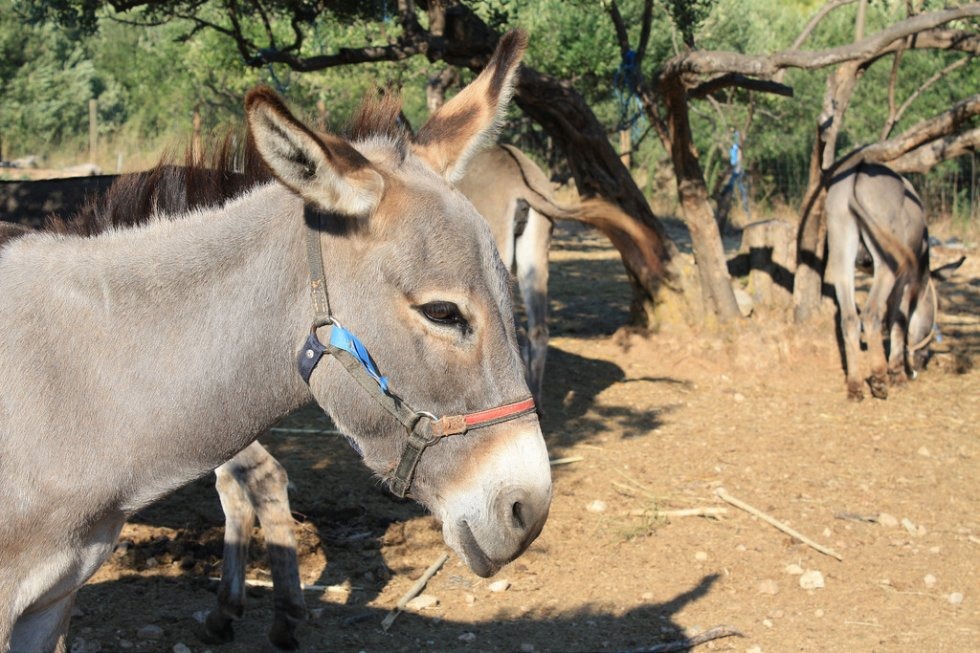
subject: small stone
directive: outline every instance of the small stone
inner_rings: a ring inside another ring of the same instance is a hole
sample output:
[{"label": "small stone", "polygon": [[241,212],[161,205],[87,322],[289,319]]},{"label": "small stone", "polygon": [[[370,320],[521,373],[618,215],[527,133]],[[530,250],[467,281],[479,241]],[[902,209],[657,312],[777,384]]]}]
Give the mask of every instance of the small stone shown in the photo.
[{"label": "small stone", "polygon": [[912,521],[907,518],[903,518],[901,521],[901,525],[906,529],[906,531],[915,536],[917,530],[915,525]]},{"label": "small stone", "polygon": [[707,561],[708,557],[707,553],[703,551],[699,551],[695,553],[695,560],[703,562],[703,561]]},{"label": "small stone", "polygon": [[523,653],[534,653],[535,649],[534,645],[530,643],[525,642],[520,645],[519,650]]},{"label": "small stone", "polygon": [[814,616],[818,618],[822,618],[825,614],[823,610],[822,609],[818,609],[814,611]]},{"label": "small stone", "polygon": [[936,585],[937,581],[936,577],[932,574],[927,574],[923,580],[927,588],[932,588]]},{"label": "small stone", "polygon": [[465,593],[464,595],[464,599],[467,604],[472,605],[476,602],[476,596],[470,593]]},{"label": "small stone", "polygon": [[942,551],[940,546],[934,546],[929,548],[929,553],[932,554],[938,554]]},{"label": "small stone", "polygon": [[917,450],[918,455],[925,457],[929,457],[932,455],[931,454],[928,448],[924,446],[922,446]]},{"label": "small stone", "polygon": [[501,579],[492,583],[488,587],[489,591],[497,593],[503,592],[508,590],[511,585],[509,581],[505,579]]},{"label": "small stone", "polygon": [[747,547],[743,544],[739,544],[734,548],[739,552],[745,552],[747,551]]},{"label": "small stone", "polygon": [[652,601],[654,598],[654,594],[651,592],[645,592],[641,594],[641,599],[645,601]]},{"label": "small stone", "polygon": [[949,594],[948,598],[948,602],[953,605],[958,605],[963,603],[964,597],[963,593],[958,592],[954,592]]},{"label": "small stone", "polygon": [[785,572],[792,575],[800,575],[804,573],[804,570],[797,564],[793,563],[786,566],[784,569]]},{"label": "small stone", "polygon": [[738,403],[744,402],[745,400],[745,396],[739,392],[735,392],[733,395],[733,400]]},{"label": "small stone", "polygon": [[438,598],[429,594],[422,594],[413,598],[407,602],[406,607],[410,610],[422,610],[438,606],[440,602]]},{"label": "small stone", "polygon": [[186,645],[179,642],[172,647],[173,653],[191,653],[190,648]]},{"label": "small stone", "polygon": [[800,587],[808,590],[822,588],[825,586],[823,574],[816,570],[808,570],[801,575],[799,579]]},{"label": "small stone", "polygon": [[192,616],[195,621],[200,624],[204,624],[210,611],[206,610],[200,610],[194,612]]},{"label": "small stone", "polygon": [[771,620],[767,618],[762,621],[763,625],[768,628],[772,628],[774,624]]},{"label": "small stone", "polygon": [[163,635],[163,629],[158,626],[150,624],[151,625],[146,625],[138,629],[136,634],[139,639],[146,640],[155,640],[161,638]]},{"label": "small stone", "polygon": [[898,519],[891,515],[883,512],[879,514],[877,520],[879,524],[885,527],[890,528],[896,527],[899,523]]},{"label": "small stone", "polygon": [[458,640],[465,642],[470,642],[474,641],[477,637],[475,633],[467,631],[458,636]]},{"label": "small stone", "polygon": [[776,581],[772,579],[763,579],[758,586],[758,592],[762,594],[771,595],[776,595],[779,591],[778,585]]},{"label": "small stone", "polygon": [[149,569],[157,567],[159,564],[155,557],[148,557],[145,562],[145,568]]},{"label": "small stone", "polygon": [[831,537],[832,536],[832,532],[830,528],[828,527],[822,531],[822,535],[827,538]]},{"label": "small stone", "polygon": [[594,500],[586,506],[587,511],[594,513],[601,513],[607,510],[607,506],[606,502],[599,500]]},{"label": "small stone", "polygon": [[756,645],[746,649],[746,653],[762,653],[762,649],[760,646]]}]

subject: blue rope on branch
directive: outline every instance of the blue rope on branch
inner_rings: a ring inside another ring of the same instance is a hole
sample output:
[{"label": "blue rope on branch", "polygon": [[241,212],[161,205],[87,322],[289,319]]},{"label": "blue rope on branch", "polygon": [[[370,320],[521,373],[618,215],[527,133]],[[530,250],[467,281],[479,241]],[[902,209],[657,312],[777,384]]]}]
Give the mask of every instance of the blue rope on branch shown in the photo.
[{"label": "blue rope on branch", "polygon": [[614,92],[619,108],[619,116],[617,126],[617,131],[631,130],[633,138],[637,137],[644,118],[642,106],[637,90],[639,78],[639,63],[636,58],[636,52],[631,49],[625,53],[613,79]]}]

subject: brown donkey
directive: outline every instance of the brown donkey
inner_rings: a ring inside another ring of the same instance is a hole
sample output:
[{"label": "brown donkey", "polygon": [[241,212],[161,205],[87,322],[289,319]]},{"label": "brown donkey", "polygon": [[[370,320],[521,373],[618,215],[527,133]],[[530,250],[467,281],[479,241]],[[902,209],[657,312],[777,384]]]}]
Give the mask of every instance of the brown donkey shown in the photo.
[{"label": "brown donkey", "polygon": [[277,178],[216,209],[197,211],[91,237],[33,233],[7,242],[0,251],[0,563],[0,652],[62,650],[75,593],[109,554],[123,522],[137,509],[227,461],[280,417],[313,397],[358,446],[366,463],[399,494],[410,494],[442,520],[445,540],[478,575],[490,575],[522,552],[541,530],[550,505],[551,485],[547,454],[517,353],[507,275],[485,222],[450,184],[502,112],[526,40],[522,33],[507,34],[484,73],[431,118],[414,141],[366,126],[355,141],[311,132],[268,90],[253,91],[245,101],[250,131],[262,159]]}]

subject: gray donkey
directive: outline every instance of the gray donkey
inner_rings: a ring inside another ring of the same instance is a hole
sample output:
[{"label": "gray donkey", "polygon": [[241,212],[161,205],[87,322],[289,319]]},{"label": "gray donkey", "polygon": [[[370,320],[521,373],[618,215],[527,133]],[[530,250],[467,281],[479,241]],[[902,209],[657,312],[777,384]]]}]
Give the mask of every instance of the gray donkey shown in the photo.
[{"label": "gray donkey", "polygon": [[[825,277],[834,285],[839,306],[840,326],[844,342],[848,398],[861,401],[865,377],[860,360],[860,332],[863,327],[870,363],[869,386],[874,397],[885,399],[888,394],[888,383],[901,384],[924,365],[938,316],[938,299],[930,271],[928,232],[921,201],[910,182],[883,165],[863,162],[833,176],[826,198],[828,257]],[[855,300],[855,269],[863,246],[872,260],[874,276],[865,307],[859,319]],[[890,331],[890,350],[886,359],[883,331]]]},{"label": "gray donkey", "polygon": [[76,591],[109,555],[124,520],[145,505],[232,458],[277,419],[313,398],[355,442],[365,462],[401,496],[410,494],[442,520],[445,540],[475,572],[486,577],[520,554],[541,531],[550,505],[551,485],[547,454],[517,352],[507,277],[488,228],[469,202],[450,186],[507,103],[514,73],[527,42],[523,32],[507,34],[484,72],[426,123],[412,143],[367,116],[351,140],[310,131],[268,89],[253,91],[246,99],[246,115],[257,150],[278,181],[256,186],[218,209],[196,211],[88,238],[42,233],[9,240],[0,251],[0,547],[0,652],[62,650]]}]

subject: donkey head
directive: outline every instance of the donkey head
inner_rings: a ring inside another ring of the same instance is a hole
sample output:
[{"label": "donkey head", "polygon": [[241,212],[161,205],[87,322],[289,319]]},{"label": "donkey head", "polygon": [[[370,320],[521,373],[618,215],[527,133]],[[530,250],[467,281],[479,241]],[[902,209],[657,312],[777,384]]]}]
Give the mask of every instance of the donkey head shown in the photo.
[{"label": "donkey head", "polygon": [[[513,32],[505,36],[483,74],[431,117],[414,141],[394,127],[399,107],[375,104],[363,110],[354,140],[313,132],[293,116],[270,90],[253,91],[245,101],[250,129],[258,151],[279,181],[304,199],[307,220],[322,245],[324,276],[332,319],[351,333],[368,352],[354,366],[371,367],[374,381],[357,383],[338,358],[327,355],[308,379],[316,400],[352,440],[368,467],[390,482],[406,449],[410,429],[393,416],[406,412],[425,426],[423,433],[439,435],[435,417],[469,415],[529,398],[513,327],[509,280],[486,223],[451,182],[461,175],[465,163],[493,129],[509,100],[513,76],[527,42],[524,33]],[[541,530],[550,506],[551,484],[547,453],[535,413],[528,409],[503,422],[487,418],[476,428],[428,441],[407,480],[411,494],[443,521],[444,537],[477,574],[488,576],[521,553]]]}]

